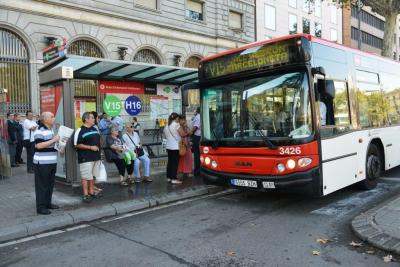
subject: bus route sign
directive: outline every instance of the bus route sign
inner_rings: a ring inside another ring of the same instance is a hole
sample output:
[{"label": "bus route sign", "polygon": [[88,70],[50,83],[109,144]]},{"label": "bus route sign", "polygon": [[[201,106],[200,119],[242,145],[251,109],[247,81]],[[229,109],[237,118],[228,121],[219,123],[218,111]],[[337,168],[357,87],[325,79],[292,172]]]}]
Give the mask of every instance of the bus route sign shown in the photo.
[{"label": "bus route sign", "polygon": [[286,63],[290,62],[289,51],[289,42],[279,42],[271,44],[263,45],[249,48],[245,50],[210,60],[203,63],[204,79],[210,79],[219,77],[248,70],[257,69],[267,66]]}]

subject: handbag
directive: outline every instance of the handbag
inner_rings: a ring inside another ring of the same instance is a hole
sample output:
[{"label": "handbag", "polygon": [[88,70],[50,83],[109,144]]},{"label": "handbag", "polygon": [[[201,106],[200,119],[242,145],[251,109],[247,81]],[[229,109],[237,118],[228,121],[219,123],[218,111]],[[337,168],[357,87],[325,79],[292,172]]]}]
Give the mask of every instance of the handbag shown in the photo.
[{"label": "handbag", "polygon": [[[178,142],[179,152],[179,156],[183,156],[186,155],[187,150],[187,146],[186,145],[183,141],[182,139]],[[174,138],[177,142],[179,140],[174,136],[170,130],[169,126],[167,127],[170,133]]]},{"label": "handbag", "polygon": [[135,148],[135,152],[137,156],[137,158],[138,158],[144,155],[145,153],[144,154],[144,149],[141,147],[137,146],[133,140],[129,135],[128,133],[127,135],[133,144],[134,144]]}]

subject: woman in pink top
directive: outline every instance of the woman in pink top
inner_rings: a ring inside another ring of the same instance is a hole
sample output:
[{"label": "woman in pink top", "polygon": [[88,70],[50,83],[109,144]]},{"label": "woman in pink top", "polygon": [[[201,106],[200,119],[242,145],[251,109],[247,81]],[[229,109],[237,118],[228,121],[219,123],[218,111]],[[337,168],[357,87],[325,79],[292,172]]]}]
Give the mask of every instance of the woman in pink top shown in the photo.
[{"label": "woman in pink top", "polygon": [[189,138],[191,131],[188,126],[185,117],[184,117],[180,115],[179,118],[179,123],[182,129],[185,133],[185,136],[181,138],[187,148],[187,151],[185,155],[179,157],[178,172],[178,174],[182,174],[187,176],[188,177],[192,177],[192,168],[193,160],[191,151],[190,146],[190,140]]}]

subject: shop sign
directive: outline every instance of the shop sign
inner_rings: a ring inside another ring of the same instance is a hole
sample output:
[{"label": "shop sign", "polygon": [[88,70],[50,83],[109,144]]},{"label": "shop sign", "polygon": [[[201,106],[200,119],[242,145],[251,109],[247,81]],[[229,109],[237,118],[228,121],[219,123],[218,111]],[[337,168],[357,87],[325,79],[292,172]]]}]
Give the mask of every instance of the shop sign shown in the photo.
[{"label": "shop sign", "polygon": [[43,50],[43,59],[44,63],[45,63],[55,58],[62,57],[66,54],[66,48],[67,42],[65,38],[62,40],[58,39],[52,42],[53,43],[44,49]]},{"label": "shop sign", "polygon": [[103,103],[103,110],[109,115],[113,117],[114,116],[116,116],[120,114],[122,107],[121,100],[116,96],[112,95],[108,95],[105,99]]},{"label": "shop sign", "polygon": [[156,84],[145,84],[144,87],[144,93],[148,95],[157,95],[157,88]]},{"label": "shop sign", "polygon": [[142,105],[141,101],[138,97],[134,96],[129,96],[125,101],[125,109],[128,114],[132,116],[138,115],[141,111]]},{"label": "shop sign", "polygon": [[140,83],[133,82],[113,81],[98,80],[98,92],[100,93],[104,93],[125,94],[144,94],[144,84]]}]

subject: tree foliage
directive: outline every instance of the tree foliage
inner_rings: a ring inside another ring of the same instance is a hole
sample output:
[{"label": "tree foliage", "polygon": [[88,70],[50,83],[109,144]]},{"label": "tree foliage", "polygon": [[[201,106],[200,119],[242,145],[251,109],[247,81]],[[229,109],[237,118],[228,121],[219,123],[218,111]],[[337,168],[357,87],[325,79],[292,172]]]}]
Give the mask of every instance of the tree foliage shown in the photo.
[{"label": "tree foliage", "polygon": [[[363,5],[371,7],[372,11],[377,13],[386,18],[383,45],[382,51],[382,55],[388,57],[392,58],[395,43],[393,42],[396,30],[396,25],[397,15],[400,14],[400,0],[359,0]],[[353,4],[357,4],[357,0],[332,0],[333,2],[342,7],[347,7]],[[315,0],[308,0],[311,2],[315,2]],[[321,0],[326,1],[328,0]]]}]

